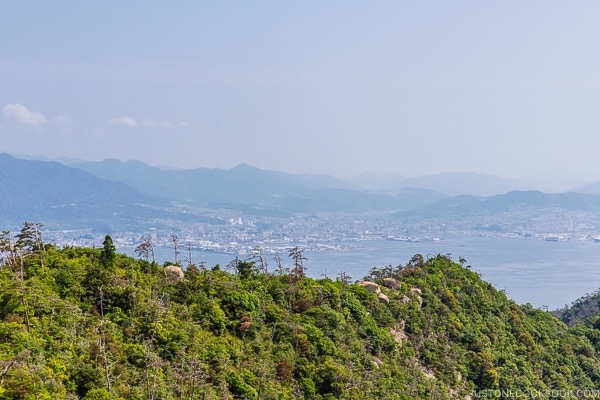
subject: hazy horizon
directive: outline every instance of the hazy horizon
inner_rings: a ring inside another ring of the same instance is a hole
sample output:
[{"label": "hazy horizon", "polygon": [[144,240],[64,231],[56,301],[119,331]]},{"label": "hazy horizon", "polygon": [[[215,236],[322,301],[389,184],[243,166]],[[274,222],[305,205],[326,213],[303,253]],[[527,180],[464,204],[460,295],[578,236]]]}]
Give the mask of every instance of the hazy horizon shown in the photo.
[{"label": "hazy horizon", "polygon": [[[405,176],[391,172],[378,173],[368,172],[350,176],[339,176],[323,173],[293,173],[281,170],[271,169],[262,170],[288,174],[296,176],[330,177],[348,183],[356,185],[356,189],[399,189],[412,186],[411,181],[418,181],[415,187],[428,188],[439,191],[439,185],[451,186],[455,179],[444,184],[438,179],[427,185],[427,179],[438,177],[442,179],[453,176],[457,179],[461,175],[475,175],[492,184],[489,195],[506,193],[506,190],[494,191],[493,187],[500,188],[502,184],[494,179],[504,180],[506,184],[513,183],[509,190],[538,190],[550,193],[555,193],[575,190],[580,187],[597,182],[599,180],[585,181],[563,181],[556,183],[548,183],[538,177],[528,177],[510,178],[488,174],[483,174],[473,171],[447,171],[425,175]],[[94,160],[64,157],[48,157],[41,155],[6,153],[13,157],[28,160],[38,160],[56,162],[71,166],[79,163],[100,162],[115,160],[123,163],[132,162],[140,162],[151,167],[167,170],[188,170],[201,168],[230,170],[241,165],[247,165],[251,167],[260,168],[255,165],[246,163],[240,163],[233,166],[224,168],[220,167],[200,166],[193,168],[182,168],[165,165],[154,165],[138,159],[124,159],[113,158]],[[467,193],[455,193],[450,190],[442,191],[451,194],[469,194]],[[476,193],[482,188],[473,188]],[[467,182],[463,181],[463,185]]]},{"label": "hazy horizon", "polygon": [[600,122],[595,108],[600,76],[600,28],[595,20],[600,4],[588,1],[570,4],[555,1],[484,3],[469,2],[397,3],[321,2],[252,4],[243,2],[170,4],[110,1],[99,3],[71,3],[61,9],[53,5],[16,2],[4,5],[0,31],[5,39],[0,46],[0,140],[0,152],[100,161],[108,158],[140,160],[150,165],[188,169],[201,167],[229,169],[241,163],[294,174],[324,174],[342,178],[368,174],[394,174],[405,178],[449,172],[472,172],[510,179],[529,179],[552,186],[600,180],[600,159],[596,155]]}]

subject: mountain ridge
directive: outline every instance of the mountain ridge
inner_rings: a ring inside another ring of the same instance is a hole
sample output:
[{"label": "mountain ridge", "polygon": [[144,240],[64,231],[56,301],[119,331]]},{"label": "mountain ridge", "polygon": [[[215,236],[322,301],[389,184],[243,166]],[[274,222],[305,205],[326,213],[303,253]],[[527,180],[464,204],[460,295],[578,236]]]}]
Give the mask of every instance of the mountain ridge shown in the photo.
[{"label": "mountain ridge", "polygon": [[412,191],[400,190],[395,193],[379,193],[353,189],[352,185],[328,176],[297,176],[277,171],[267,171],[245,164],[241,164],[229,170],[218,168],[199,168],[188,170],[176,170],[172,171],[160,170],[142,163],[133,168],[126,162],[116,162],[111,160],[107,162],[90,162],[72,165],[104,179],[111,179],[121,181],[149,194],[180,200],[190,200],[213,205],[226,206],[234,204],[249,205],[259,205],[296,212],[338,211],[361,212],[371,209],[408,209],[419,203],[431,203],[447,196],[443,194],[429,190]]},{"label": "mountain ridge", "polygon": [[[549,398],[556,392],[576,393],[595,390],[600,376],[600,343],[598,339],[598,319],[570,328],[549,313],[526,305],[519,305],[484,280],[461,259],[458,264],[442,254],[427,259],[416,253],[407,264],[372,269],[368,275],[354,282],[343,273],[338,280],[306,278],[303,265],[270,274],[260,262],[235,260],[225,272],[218,266],[193,265],[190,260],[185,270],[173,262],[160,265],[150,261],[151,242],[145,242],[138,260],[116,253],[111,237],[106,235],[101,247],[93,248],[70,247],[59,249],[45,243],[26,245],[15,258],[6,248],[0,249],[0,364],[2,371],[0,398],[80,398],[84,400],[115,399],[183,398],[348,400],[499,398],[505,393],[534,393],[536,397]],[[25,231],[25,237],[38,237],[35,232]]]},{"label": "mountain ridge", "polygon": [[559,211],[590,214],[595,219],[600,218],[600,196],[573,192],[549,194],[534,190],[518,190],[487,197],[468,195],[450,196],[443,193],[418,187],[407,187],[391,192],[382,192],[348,189],[341,183],[321,177],[315,180],[275,171],[267,171],[245,164],[241,164],[229,170],[218,168],[199,168],[192,170],[166,170],[134,160],[124,162],[114,159],[68,166],[55,162],[17,159],[3,154],[0,158],[0,182],[5,189],[1,194],[6,210],[0,222],[17,224],[25,220],[36,220],[54,224],[66,219],[80,227],[87,219],[100,226],[113,215],[118,216],[124,226],[135,225],[133,221],[148,221],[159,218],[166,222],[169,218],[180,221],[205,218],[202,209],[227,210],[245,215],[282,217],[296,215],[315,215],[321,212],[342,213],[378,213],[383,219],[387,215],[406,220],[458,217],[481,218],[492,216],[511,215],[515,222],[523,212],[529,213],[533,222],[535,214],[551,215]]},{"label": "mountain ridge", "polygon": [[158,211],[165,216],[169,216],[175,220],[180,220],[186,216],[176,212],[169,211],[170,204],[163,199],[140,192],[122,182],[110,181],[99,178],[83,170],[69,167],[57,162],[18,159],[4,153],[0,153],[0,184],[3,189],[0,193],[0,201],[3,205],[3,212],[0,216],[0,224],[4,227],[18,226],[24,221],[40,221],[48,228],[95,228],[111,232],[120,229],[145,229],[149,220],[155,217]]}]

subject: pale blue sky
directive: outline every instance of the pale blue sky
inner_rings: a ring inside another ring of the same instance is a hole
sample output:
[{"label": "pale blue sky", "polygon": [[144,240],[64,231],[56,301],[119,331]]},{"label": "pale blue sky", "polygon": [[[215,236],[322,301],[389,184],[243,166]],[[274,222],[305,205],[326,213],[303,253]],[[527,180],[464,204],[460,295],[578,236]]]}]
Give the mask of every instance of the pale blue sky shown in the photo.
[{"label": "pale blue sky", "polygon": [[473,171],[506,177],[535,176],[552,173],[571,179],[600,179],[600,23],[600,3],[593,1],[455,1],[369,2],[335,1],[322,2],[162,1],[12,1],[3,3],[0,16],[0,151],[57,157],[63,156],[93,160],[108,158],[137,159],[151,164],[179,167],[232,167],[243,162],[262,168],[295,173],[326,173],[341,177],[367,172],[392,172],[408,176],[450,171]]}]

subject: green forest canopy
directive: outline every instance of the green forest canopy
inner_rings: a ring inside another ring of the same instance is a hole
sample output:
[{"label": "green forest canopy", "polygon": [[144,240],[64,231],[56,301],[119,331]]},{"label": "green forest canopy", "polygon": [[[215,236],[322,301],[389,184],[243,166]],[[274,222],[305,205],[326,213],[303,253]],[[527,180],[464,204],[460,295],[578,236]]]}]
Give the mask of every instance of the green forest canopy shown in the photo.
[{"label": "green forest canopy", "polygon": [[571,328],[548,313],[528,305],[519,306],[464,265],[442,254],[426,260],[418,254],[405,264],[373,270],[363,279],[374,284],[351,283],[349,277],[315,280],[304,276],[301,248],[289,252],[295,266],[290,270],[266,271],[259,258],[251,261],[234,260],[229,271],[190,264],[185,271],[171,264],[159,265],[151,261],[149,247],[136,259],[117,253],[108,234],[101,248],[66,247],[61,249],[43,243],[38,225],[27,223],[18,235],[4,232],[0,235],[0,399],[450,399],[485,394],[536,393],[541,398],[550,398],[554,390],[594,390],[600,382],[600,319],[594,314]]}]

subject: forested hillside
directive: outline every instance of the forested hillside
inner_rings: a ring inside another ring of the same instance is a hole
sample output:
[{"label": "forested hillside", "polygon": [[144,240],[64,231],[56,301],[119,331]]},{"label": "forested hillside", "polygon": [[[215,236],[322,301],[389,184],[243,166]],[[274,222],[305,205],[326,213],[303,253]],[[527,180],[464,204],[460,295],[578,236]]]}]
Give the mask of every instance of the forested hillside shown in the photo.
[{"label": "forested hillside", "polygon": [[570,307],[567,307],[553,311],[553,314],[568,325],[572,326],[578,324],[584,323],[585,324],[595,324],[597,323],[600,328],[600,289],[598,289],[592,293],[589,293],[581,297],[572,303]]},{"label": "forested hillside", "polygon": [[452,399],[484,394],[486,390],[527,391],[549,398],[552,390],[595,389],[600,381],[600,331],[592,325],[569,328],[547,312],[514,303],[467,267],[442,255],[426,260],[417,254],[405,265],[374,270],[357,284],[344,274],[338,279],[311,279],[304,276],[302,249],[291,249],[289,259],[269,270],[260,256],[251,261],[234,260],[229,266],[186,265],[184,269],[153,263],[151,241],[146,241],[138,247],[139,260],[116,253],[109,235],[98,249],[70,247],[59,249],[44,243],[36,224],[25,224],[20,233],[4,232],[0,238],[0,399]]}]

